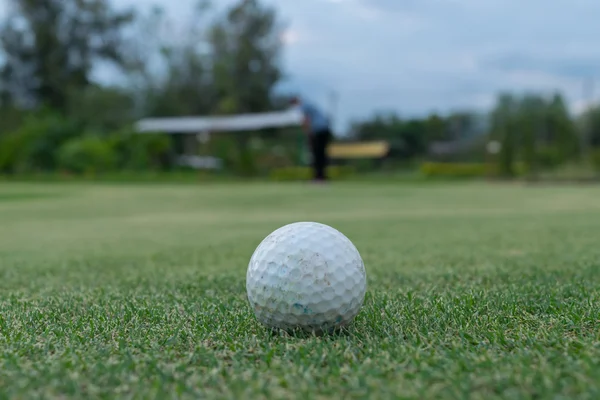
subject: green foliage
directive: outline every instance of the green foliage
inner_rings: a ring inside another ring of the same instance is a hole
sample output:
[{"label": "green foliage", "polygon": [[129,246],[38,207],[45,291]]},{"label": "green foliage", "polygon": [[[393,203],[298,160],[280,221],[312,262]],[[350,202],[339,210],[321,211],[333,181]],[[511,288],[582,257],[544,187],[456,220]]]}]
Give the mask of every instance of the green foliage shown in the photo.
[{"label": "green foliage", "polygon": [[427,136],[428,142],[439,140],[444,140],[446,132],[446,121],[443,117],[439,115],[434,113],[427,118],[426,122],[426,126]]},{"label": "green foliage", "polygon": [[574,119],[571,116],[562,96],[556,93],[547,105],[546,116],[546,135],[543,142],[546,146],[553,146],[556,150],[559,163],[564,163],[572,160],[578,157],[580,148],[580,140]]},{"label": "green foliage", "polygon": [[57,163],[55,151],[66,141],[80,134],[80,127],[73,121],[66,119],[55,113],[41,112],[27,116],[20,128],[0,137],[0,172],[22,172],[45,171],[57,168]]},{"label": "green foliage", "polygon": [[116,156],[116,167],[121,170],[139,171],[146,170],[157,170],[166,169],[172,167],[172,143],[168,135],[154,134],[139,134],[130,129],[123,129],[111,134],[107,139]]},{"label": "green foliage", "polygon": [[[142,21],[140,36],[144,41],[138,45],[136,78],[141,94],[138,98],[145,112],[155,116],[206,115],[267,111],[273,109],[273,89],[279,82],[283,74],[280,67],[281,37],[281,26],[275,9],[255,0],[235,2],[217,14],[206,2],[200,2],[200,6],[190,11],[190,23],[182,29],[187,33],[175,41],[160,36],[160,32],[168,31],[170,24],[182,22],[169,21],[165,13],[155,11]],[[157,62],[151,64],[146,61],[151,57]]]},{"label": "green foliage", "polygon": [[279,22],[276,9],[257,0],[245,0],[234,3],[209,31],[209,43],[212,55],[211,60],[214,88],[220,100],[216,103],[220,113],[240,113],[265,111],[271,108],[273,87],[278,83],[282,76],[280,61],[282,27]]},{"label": "green foliage", "polygon": [[355,122],[352,128],[355,138],[362,141],[379,140],[387,140],[391,145],[390,158],[397,160],[413,160],[425,156],[434,142],[458,142],[475,139],[485,133],[485,126],[481,124],[482,119],[479,115],[469,112],[456,112],[444,117],[434,114],[424,118],[418,118],[404,119],[394,113],[378,114],[371,118],[360,122]]},{"label": "green foliage", "polygon": [[17,130],[23,123],[28,114],[28,112],[12,105],[2,106],[2,103],[0,101],[0,140],[2,136],[10,132]]},{"label": "green foliage", "polygon": [[600,147],[600,106],[596,106],[587,110],[582,116],[580,123],[580,129],[584,137],[586,138],[589,145],[595,148]]},{"label": "green foliage", "polygon": [[[269,175],[271,180],[278,181],[306,181],[312,179],[313,170],[309,167],[288,167],[284,168],[277,168],[272,170]],[[330,179],[337,180],[342,180],[350,177],[355,174],[356,170],[352,167],[348,166],[332,166],[327,169],[327,173]]]},{"label": "green foliage", "polygon": [[[502,176],[501,170],[499,168],[498,164],[490,163],[456,163],[434,162],[426,162],[421,164],[420,168],[420,172],[424,177],[431,178],[477,178]],[[526,165],[522,163],[516,163],[512,168],[516,176],[520,176],[524,174],[526,170]]]},{"label": "green foliage", "polygon": [[428,178],[440,177],[451,178],[479,178],[496,174],[497,172],[496,168],[487,164],[477,163],[443,163],[425,162],[420,167],[420,171],[422,175]]},{"label": "green foliage", "polygon": [[105,87],[97,85],[93,85],[82,90],[74,91],[69,94],[69,105],[67,113],[69,119],[75,121],[89,129],[108,131],[121,130],[125,126],[131,123],[134,118],[134,99],[127,90],[115,87]]},{"label": "green foliage", "polygon": [[63,144],[58,151],[57,157],[60,169],[73,173],[83,173],[92,175],[98,173],[108,172],[114,169],[117,165],[118,159],[116,154],[111,146],[109,141],[94,135],[87,135],[72,139]]},{"label": "green foliage", "polygon": [[5,173],[13,173],[18,171],[18,165],[22,159],[26,158],[27,154],[29,138],[15,132],[11,132],[0,137],[0,172]]},{"label": "green foliage", "polygon": [[564,154],[561,149],[554,146],[544,146],[536,149],[536,156],[537,162],[539,166],[545,169],[552,169],[557,167],[564,163],[565,159]]},{"label": "green foliage", "polygon": [[232,137],[233,143],[227,148],[229,152],[228,163],[225,165],[236,175],[249,177],[258,175],[258,171],[257,158],[259,154],[259,151],[250,145],[250,141],[251,137],[247,135],[239,135],[233,139]]},{"label": "green foliage", "polygon": [[226,167],[230,167],[235,164],[236,160],[236,154],[237,148],[235,139],[230,136],[232,135],[223,134],[219,135],[215,135],[211,140],[211,149],[214,155],[222,160]]},{"label": "green foliage", "polygon": [[517,173],[512,169],[518,159],[525,164],[524,168],[530,174],[537,174],[540,169],[553,168],[571,161],[578,156],[578,134],[562,98],[559,94],[555,94],[551,99],[537,94],[527,94],[523,96],[518,96],[504,92],[498,98],[497,103],[491,114],[492,118],[492,127],[491,138],[502,142],[502,149],[497,159],[500,173],[504,176],[513,176]]},{"label": "green foliage", "polygon": [[234,171],[238,174],[244,176],[254,176],[257,174],[258,170],[256,162],[255,152],[251,149],[247,148],[242,148],[238,153],[238,157],[237,161],[234,165]]},{"label": "green foliage", "polygon": [[543,125],[543,119],[546,105],[543,99],[538,96],[532,95],[526,95],[521,99],[515,116],[520,135],[520,141],[519,145],[522,158],[531,173],[535,173],[538,167],[536,149],[537,140],[545,127]]},{"label": "green foliage", "polygon": [[[391,142],[392,148],[389,154],[395,158],[413,158],[426,152],[428,143],[426,138],[431,135],[435,135],[439,128],[437,121],[433,121],[430,126],[426,121],[416,119],[404,120],[394,114],[377,114],[371,119],[354,124],[353,129],[356,139],[364,141],[377,140],[385,140]],[[433,130],[431,133],[427,133],[429,128]]]},{"label": "green foliage", "polygon": [[516,112],[518,108],[516,101],[512,95],[505,93],[498,95],[497,103],[491,114],[491,138],[500,142],[502,146],[500,153],[497,158],[498,166],[498,173],[502,176],[507,177],[511,177],[515,175],[513,166],[516,159],[516,154],[518,146],[518,142],[516,136],[516,130],[517,126],[516,119]]},{"label": "green foliage", "polygon": [[227,134],[223,133],[215,135],[211,138],[206,150],[209,154],[222,159],[226,169],[239,176],[253,176],[262,175],[276,168],[291,166],[297,163],[297,142],[288,136],[270,138],[262,133],[247,133],[242,137],[239,133]]},{"label": "green foliage", "polygon": [[0,58],[3,62],[0,66],[0,85],[2,89],[1,98],[14,104],[43,104],[64,113],[68,110],[69,92],[83,89],[90,84],[92,71],[97,61],[107,61],[120,66],[127,65],[127,59],[122,32],[133,21],[133,13],[129,11],[117,11],[112,8],[108,0],[93,0],[89,1],[71,0],[11,0],[8,15],[0,24]]},{"label": "green foliage", "polygon": [[591,152],[591,158],[592,164],[595,170],[596,171],[600,173],[600,148],[594,148]]},{"label": "green foliage", "polygon": [[[133,171],[170,169],[174,165],[170,139],[160,135],[134,135],[127,127],[140,116],[225,115],[287,108],[284,95],[276,96],[273,90],[284,75],[281,65],[282,28],[276,9],[258,0],[238,0],[222,10],[212,9],[208,1],[200,0],[189,14],[189,22],[175,41],[170,36],[169,26],[174,23],[158,8],[137,14],[112,8],[108,0],[81,1],[77,0],[10,0],[9,13],[0,24],[0,173],[28,173],[54,171],[58,168],[58,149],[74,170],[105,169],[109,165],[101,161],[100,147],[111,147],[114,158],[114,168]],[[354,166],[359,170],[384,169],[386,165],[396,168],[425,159],[461,165],[438,173],[462,176],[477,175],[472,163],[494,162],[494,175],[510,177],[526,172],[540,176],[545,170],[575,163],[585,148],[600,146],[600,107],[589,109],[580,125],[575,124],[560,93],[550,97],[537,94],[518,95],[503,92],[486,119],[474,112],[462,110],[445,115],[434,113],[424,118],[406,118],[394,113],[379,113],[353,125],[353,134],[357,140],[387,140],[392,146],[386,163],[362,162]],[[289,144],[285,135],[262,131],[261,138],[271,142],[261,149],[254,148],[240,135],[225,136],[201,147],[204,152],[223,159],[227,172],[240,176],[257,176],[276,168],[303,163],[303,144]],[[92,82],[91,72],[99,63],[109,61],[125,74],[123,86],[103,86]],[[484,150],[488,140],[502,142],[500,154],[490,155]],[[97,139],[73,140],[85,132],[97,132]],[[81,165],[86,152],[97,154],[88,167]],[[283,148],[271,153],[276,141]],[[51,113],[40,112],[43,106],[51,107]],[[130,28],[136,35],[123,35]]]},{"label": "green foliage", "polygon": [[171,164],[171,141],[167,135],[146,135],[136,134],[132,129],[123,129],[108,135],[97,134],[81,136],[83,131],[82,125],[53,113],[30,114],[19,129],[0,136],[0,173],[23,173],[48,172],[63,169],[76,173],[91,171],[106,171],[112,168],[141,171],[167,169]]},{"label": "green foliage", "polygon": [[280,168],[292,166],[296,164],[293,152],[289,149],[285,148],[282,146],[275,151],[272,149],[266,149],[260,153],[257,157],[257,167],[262,171],[269,171],[275,168]]}]

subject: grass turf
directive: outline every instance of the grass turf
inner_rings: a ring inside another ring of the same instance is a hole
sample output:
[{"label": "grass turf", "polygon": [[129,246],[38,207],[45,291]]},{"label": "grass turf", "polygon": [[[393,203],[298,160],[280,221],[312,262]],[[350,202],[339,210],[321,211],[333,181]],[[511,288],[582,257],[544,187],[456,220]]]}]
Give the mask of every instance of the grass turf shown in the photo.
[{"label": "grass turf", "polygon": [[[565,398],[600,399],[600,188],[591,187],[534,188],[472,184],[424,186],[369,184],[341,184],[328,187],[308,187],[304,185],[231,184],[198,186],[156,185],[0,184],[0,398],[330,398]],[[298,220],[317,220],[338,228],[353,240],[365,259],[369,286],[364,308],[345,334],[325,337],[294,337],[270,334],[256,322],[245,300],[245,270],[251,254],[263,237],[281,225]]]}]

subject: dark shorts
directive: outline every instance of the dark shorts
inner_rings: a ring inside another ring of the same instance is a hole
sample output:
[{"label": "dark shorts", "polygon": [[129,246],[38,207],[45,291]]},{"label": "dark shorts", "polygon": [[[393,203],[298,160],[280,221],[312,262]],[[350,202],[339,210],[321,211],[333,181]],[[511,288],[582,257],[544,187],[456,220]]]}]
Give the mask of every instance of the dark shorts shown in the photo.
[{"label": "dark shorts", "polygon": [[327,148],[332,138],[332,134],[330,129],[318,131],[313,133],[312,138],[312,142],[313,164],[314,174],[313,178],[319,180],[323,180],[327,179],[326,172],[326,168],[328,163]]}]

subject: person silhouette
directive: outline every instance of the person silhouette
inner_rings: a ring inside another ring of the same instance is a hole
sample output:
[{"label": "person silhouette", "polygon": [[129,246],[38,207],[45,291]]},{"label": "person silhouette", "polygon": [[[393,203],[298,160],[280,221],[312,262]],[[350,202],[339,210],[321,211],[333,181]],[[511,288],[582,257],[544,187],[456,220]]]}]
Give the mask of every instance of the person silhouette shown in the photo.
[{"label": "person silhouette", "polygon": [[293,97],[290,102],[291,105],[299,107],[303,115],[303,129],[307,137],[312,155],[313,181],[318,182],[324,182],[328,180],[327,169],[329,162],[327,151],[328,146],[332,139],[332,135],[329,118],[315,106],[311,103],[298,97]]}]

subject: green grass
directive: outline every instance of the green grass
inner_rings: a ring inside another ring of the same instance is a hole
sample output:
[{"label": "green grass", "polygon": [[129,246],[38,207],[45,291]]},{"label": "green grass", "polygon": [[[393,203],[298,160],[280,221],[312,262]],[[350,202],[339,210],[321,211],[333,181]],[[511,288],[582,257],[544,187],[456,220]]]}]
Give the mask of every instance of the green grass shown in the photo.
[{"label": "green grass", "polygon": [[[430,185],[340,184],[329,187],[313,187],[300,184],[124,185],[0,183],[0,326],[0,398],[335,398],[600,399],[600,187],[527,187],[516,185],[457,184]],[[351,238],[363,256],[368,274],[368,291],[364,307],[346,333],[337,336],[299,337],[268,333],[253,317],[245,298],[245,270],[253,250],[266,235],[283,224],[300,220],[315,220],[333,225]]]}]

